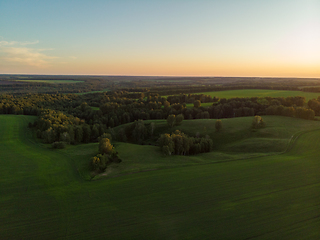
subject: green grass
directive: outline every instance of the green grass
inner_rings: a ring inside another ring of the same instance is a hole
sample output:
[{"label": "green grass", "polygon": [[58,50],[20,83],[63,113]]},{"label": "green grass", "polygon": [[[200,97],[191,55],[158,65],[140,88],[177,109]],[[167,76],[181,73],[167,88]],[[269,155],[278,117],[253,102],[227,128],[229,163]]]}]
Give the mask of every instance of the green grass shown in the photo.
[{"label": "green grass", "polygon": [[[266,118],[267,127],[262,131],[253,132],[254,136],[266,139],[278,131],[279,139],[287,139],[294,131],[307,130],[296,135],[287,153],[239,160],[215,163],[202,162],[184,165],[183,161],[192,161],[185,157],[164,158],[157,154],[157,149],[152,146],[139,146],[123,143],[115,143],[123,161],[119,166],[140,161],[140,165],[152,163],[165,165],[175,161],[176,166],[132,174],[96,181],[86,181],[78,174],[87,175],[84,170],[89,157],[95,153],[98,144],[91,144],[72,146],[62,150],[53,150],[35,140],[26,126],[33,117],[0,115],[0,235],[2,239],[318,239],[320,235],[320,163],[318,151],[320,144],[319,122],[274,117]],[[228,131],[239,137],[241,130],[235,123],[223,121],[224,126],[234,127]],[[197,155],[198,162],[211,159],[210,154]],[[180,127],[187,129],[197,124],[196,120]],[[231,141],[232,145],[238,141]],[[136,170],[141,171],[138,165]]]},{"label": "green grass", "polygon": [[99,110],[101,109],[99,107],[95,107],[91,106],[91,109],[96,111]]},{"label": "green grass", "polygon": [[244,90],[236,90],[222,91],[208,92],[196,93],[198,94],[202,94],[214,96],[221,98],[225,98],[230,99],[228,98],[243,97],[282,97],[297,96],[301,96],[305,97],[307,101],[311,99],[316,98],[320,95],[320,93],[315,93],[299,91],[276,90],[270,90],[250,89],[246,89]]},{"label": "green grass", "polygon": [[[201,107],[208,107],[213,105],[213,103],[211,102],[207,103],[201,103]],[[186,106],[188,108],[193,108],[194,106],[194,104],[192,103],[187,103]]]},{"label": "green grass", "polygon": [[80,83],[85,81],[73,80],[35,80],[31,79],[25,80],[18,79],[20,80],[15,80],[13,81],[26,82],[31,82],[46,83],[56,84],[67,83]]},{"label": "green grass", "polygon": [[103,89],[105,90],[92,91],[86,92],[76,93],[74,94],[81,95],[86,94],[97,93],[106,92],[110,90],[111,89]]},{"label": "green grass", "polygon": [[[314,98],[317,99],[318,96],[320,96],[320,93],[315,93],[299,91],[277,90],[270,90],[250,89],[246,89],[244,90],[236,90],[220,91],[206,92],[194,93],[197,94],[202,94],[209,95],[213,97],[215,96],[220,98],[224,98],[228,99],[237,97],[241,98],[246,97],[282,97],[297,96],[301,96],[305,97],[307,101]],[[212,105],[212,103],[202,103],[201,106],[208,106]],[[187,107],[193,107],[193,103],[189,104],[186,104]],[[163,96],[166,97],[168,96]]]}]

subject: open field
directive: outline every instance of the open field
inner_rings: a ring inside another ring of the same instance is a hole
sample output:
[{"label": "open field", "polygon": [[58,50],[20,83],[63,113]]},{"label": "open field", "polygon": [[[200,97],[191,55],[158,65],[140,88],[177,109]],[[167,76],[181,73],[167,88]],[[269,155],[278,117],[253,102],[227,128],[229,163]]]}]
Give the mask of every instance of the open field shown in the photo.
[{"label": "open field", "polygon": [[[237,161],[219,161],[219,155],[202,154],[193,160],[186,160],[190,157],[162,157],[153,146],[136,146],[125,143],[115,143],[123,162],[119,166],[136,162],[141,165],[153,162],[168,167],[158,169],[156,165],[148,171],[95,181],[86,181],[85,168],[89,158],[96,153],[97,144],[70,146],[62,150],[53,150],[36,140],[26,126],[34,117],[7,115],[0,115],[0,192],[0,237],[5,239],[188,239],[317,239],[320,235],[320,164],[318,150],[320,146],[320,122],[280,117],[264,117],[267,127],[246,138],[240,138],[242,126],[231,121],[223,121],[225,131],[237,136],[230,144],[237,144],[248,139],[275,138],[278,131],[278,138],[290,142],[288,151],[282,154],[263,156],[251,158],[243,157],[246,150],[232,154]],[[196,121],[184,121],[181,127],[194,133],[192,126],[196,127]],[[221,145],[217,148],[231,150],[221,132]],[[243,124],[248,123],[248,119],[242,118]],[[269,150],[264,149],[262,153],[266,154]],[[185,160],[191,164],[183,164]],[[138,165],[136,170],[142,170]],[[172,161],[176,162],[169,166]]]},{"label": "open field", "polygon": [[95,107],[91,106],[91,109],[96,111],[99,110],[101,109],[99,107]]},{"label": "open field", "polygon": [[59,84],[70,83],[68,84],[73,83],[80,83],[85,81],[73,80],[40,80],[30,79],[24,80],[20,79],[22,80],[16,80],[14,81],[21,82],[33,82],[44,83]]},{"label": "open field", "polygon": [[278,90],[270,90],[250,89],[247,89],[243,90],[235,90],[225,91],[207,92],[203,92],[201,93],[207,95],[216,96],[220,98],[225,98],[246,97],[283,97],[296,96],[300,96],[305,97],[307,101],[314,98],[316,99],[320,94],[320,93],[315,93],[299,91]]},{"label": "open field", "polygon": [[75,93],[78,95],[82,95],[86,94],[97,93],[106,92],[110,90],[111,89],[106,89],[102,90],[96,91],[91,91],[87,92]]}]

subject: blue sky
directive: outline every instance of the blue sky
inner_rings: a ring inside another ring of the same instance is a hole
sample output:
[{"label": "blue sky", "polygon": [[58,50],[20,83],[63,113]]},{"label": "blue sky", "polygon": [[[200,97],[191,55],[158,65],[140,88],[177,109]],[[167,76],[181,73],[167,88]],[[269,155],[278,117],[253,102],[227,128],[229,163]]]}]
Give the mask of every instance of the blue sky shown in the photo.
[{"label": "blue sky", "polygon": [[233,0],[217,1],[165,1],[124,1],[120,0],[114,1],[38,1],[0,0],[0,73],[76,74],[135,75],[181,75],[204,76],[275,76],[320,77],[320,0],[271,0],[267,1],[249,0],[237,1]]}]

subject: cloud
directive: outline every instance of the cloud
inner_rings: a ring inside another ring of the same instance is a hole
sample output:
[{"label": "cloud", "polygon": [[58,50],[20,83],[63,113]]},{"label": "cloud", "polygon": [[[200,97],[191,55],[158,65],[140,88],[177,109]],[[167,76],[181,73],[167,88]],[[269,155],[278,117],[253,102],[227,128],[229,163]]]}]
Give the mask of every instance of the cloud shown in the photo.
[{"label": "cloud", "polygon": [[0,62],[4,61],[6,64],[6,62],[17,63],[20,65],[30,66],[42,68],[50,65],[50,60],[57,58],[55,57],[49,56],[43,53],[43,51],[51,50],[53,49],[38,49],[27,47],[25,46],[28,45],[33,45],[39,43],[39,41],[29,42],[24,42],[10,41],[12,42],[4,41],[0,41]]}]

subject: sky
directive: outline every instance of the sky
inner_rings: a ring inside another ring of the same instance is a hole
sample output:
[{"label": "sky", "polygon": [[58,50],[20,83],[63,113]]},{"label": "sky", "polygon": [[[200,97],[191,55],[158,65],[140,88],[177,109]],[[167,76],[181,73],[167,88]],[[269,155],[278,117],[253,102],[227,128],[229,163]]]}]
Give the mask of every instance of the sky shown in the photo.
[{"label": "sky", "polygon": [[220,0],[89,0],[49,0],[0,0],[0,74],[48,74],[123,75],[184,76],[244,76],[267,77],[320,77],[320,0]]}]

